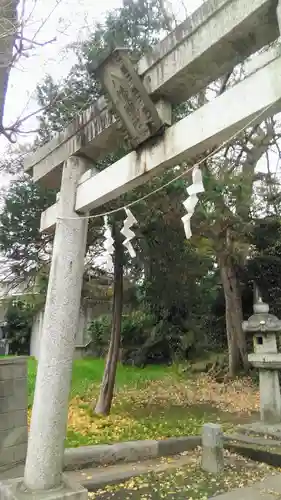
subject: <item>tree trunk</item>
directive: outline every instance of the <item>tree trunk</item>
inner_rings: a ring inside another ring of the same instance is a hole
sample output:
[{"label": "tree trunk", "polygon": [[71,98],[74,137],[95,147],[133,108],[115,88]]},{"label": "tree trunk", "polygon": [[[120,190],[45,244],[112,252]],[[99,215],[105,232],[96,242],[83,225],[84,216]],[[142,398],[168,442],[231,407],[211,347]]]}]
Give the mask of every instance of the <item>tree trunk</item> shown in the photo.
[{"label": "tree trunk", "polygon": [[228,356],[229,374],[232,379],[239,370],[241,366],[240,359],[240,354],[237,342],[235,337],[233,333],[233,327],[231,319],[230,307],[227,300],[225,295],[226,311],[225,313],[226,317],[226,328],[228,348]]},{"label": "tree trunk", "polygon": [[114,223],[112,233],[115,243],[114,268],[114,288],[112,312],[112,323],[110,343],[105,368],[98,401],[94,410],[96,414],[103,415],[109,415],[111,408],[113,397],[117,366],[118,362],[121,336],[122,312],[123,306],[123,259],[124,251],[122,243],[121,234],[119,229]]},{"label": "tree trunk", "polygon": [[240,288],[234,267],[229,256],[224,254],[219,256],[219,264],[222,283],[224,291],[226,318],[226,326],[229,355],[229,375],[232,377],[236,375],[241,365],[246,370],[248,370],[249,366],[247,354],[247,349],[246,338],[242,328],[243,314]]}]

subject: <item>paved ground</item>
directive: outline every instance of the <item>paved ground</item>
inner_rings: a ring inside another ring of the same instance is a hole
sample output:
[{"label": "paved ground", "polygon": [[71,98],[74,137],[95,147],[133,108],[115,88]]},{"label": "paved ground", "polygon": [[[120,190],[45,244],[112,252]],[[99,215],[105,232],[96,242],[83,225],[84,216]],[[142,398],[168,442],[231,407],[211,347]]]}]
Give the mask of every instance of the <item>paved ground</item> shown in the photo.
[{"label": "paved ground", "polygon": [[[281,500],[281,473],[278,476],[274,477],[270,476],[264,481],[256,484],[255,486],[246,488],[238,488],[230,492],[214,497],[200,496],[198,499],[203,499],[230,500]],[[151,484],[149,487],[134,491],[130,489],[121,487],[118,491],[112,492],[99,492],[98,496],[90,493],[90,498],[97,500],[161,500],[164,498],[168,500],[198,500],[195,496],[188,497],[185,488],[181,491],[174,491],[166,492],[164,497],[160,485],[155,483],[155,489],[151,490]]]},{"label": "paved ground", "polygon": [[[157,459],[139,463],[117,465],[108,467],[89,469],[68,473],[71,477],[85,486],[91,492],[88,499],[97,500],[205,500],[212,497],[220,500],[281,500],[281,476],[277,470],[265,465],[254,462],[225,451],[225,467],[223,472],[217,475],[205,473],[201,468],[201,452],[199,448],[198,450],[171,458]],[[263,480],[260,487],[255,486],[249,489],[243,487],[259,481]],[[217,495],[229,490],[229,494]],[[270,480],[265,478],[271,474]],[[275,479],[274,473],[279,475]]]},{"label": "paved ground", "polygon": [[214,497],[218,500],[281,500],[281,473],[274,476],[270,476],[261,482],[256,483],[254,486],[246,488],[240,488],[228,493],[224,494]]},{"label": "paved ground", "polygon": [[[133,492],[125,488],[122,488],[118,491],[113,494],[109,492],[105,492],[98,496],[92,497],[96,500],[146,500],[144,499],[151,500],[162,500],[163,498],[162,494],[159,490],[157,491],[152,491],[149,489],[142,489],[142,491],[137,491]],[[176,498],[178,500],[188,500],[188,497],[186,496],[186,492],[183,491],[182,493],[177,493],[177,496],[175,497],[175,493],[171,493],[165,496],[165,499],[173,500]]]}]

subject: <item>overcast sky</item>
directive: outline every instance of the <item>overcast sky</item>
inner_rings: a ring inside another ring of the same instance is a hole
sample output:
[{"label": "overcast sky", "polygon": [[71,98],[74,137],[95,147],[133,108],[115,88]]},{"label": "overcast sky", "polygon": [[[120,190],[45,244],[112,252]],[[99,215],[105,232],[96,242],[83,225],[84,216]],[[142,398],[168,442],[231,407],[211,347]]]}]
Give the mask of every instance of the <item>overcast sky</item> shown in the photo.
[{"label": "overcast sky", "polygon": [[[28,58],[22,57],[16,68],[12,69],[11,73],[6,101],[4,120],[4,125],[8,126],[14,123],[19,116],[25,116],[32,111],[38,109],[34,99],[36,86],[44,77],[48,73],[58,80],[64,77],[75,62],[75,58],[70,52],[65,50],[66,46],[73,42],[86,37],[97,21],[101,21],[106,11],[123,6],[121,0],[26,0],[24,17],[27,21],[24,34],[26,38],[31,39],[35,36],[38,43],[45,43],[56,38],[56,41],[31,51]],[[166,4],[179,18],[185,17],[185,10],[192,13],[203,0],[168,0]],[[8,144],[6,139],[1,136],[0,141],[1,153],[5,150]],[[26,123],[25,130],[30,130],[37,126],[34,119]],[[28,136],[19,141],[30,141],[32,137]],[[22,4],[19,8],[20,17]]]}]

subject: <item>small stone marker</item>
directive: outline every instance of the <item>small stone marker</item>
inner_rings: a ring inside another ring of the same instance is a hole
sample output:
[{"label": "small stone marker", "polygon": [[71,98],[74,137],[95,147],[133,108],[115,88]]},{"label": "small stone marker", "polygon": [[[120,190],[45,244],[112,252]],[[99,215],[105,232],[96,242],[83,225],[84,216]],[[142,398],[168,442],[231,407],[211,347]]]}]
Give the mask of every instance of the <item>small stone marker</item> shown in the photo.
[{"label": "small stone marker", "polygon": [[207,472],[214,473],[218,473],[223,470],[224,466],[223,447],[223,435],[222,430],[220,425],[216,424],[209,423],[203,425],[202,432],[202,469]]},{"label": "small stone marker", "polygon": [[0,356],[7,356],[9,353],[9,345],[7,340],[5,339],[1,339],[0,337]]}]

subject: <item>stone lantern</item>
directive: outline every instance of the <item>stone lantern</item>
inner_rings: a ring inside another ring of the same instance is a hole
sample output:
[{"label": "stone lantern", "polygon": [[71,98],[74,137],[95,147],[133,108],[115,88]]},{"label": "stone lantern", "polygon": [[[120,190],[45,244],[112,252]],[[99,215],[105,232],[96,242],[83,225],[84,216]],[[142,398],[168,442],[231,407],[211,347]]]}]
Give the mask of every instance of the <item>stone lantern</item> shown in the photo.
[{"label": "stone lantern", "polygon": [[253,333],[254,352],[248,356],[249,363],[259,370],[260,404],[260,411],[261,421],[265,424],[272,424],[281,423],[281,400],[279,379],[278,372],[281,368],[281,353],[278,353],[277,346],[277,334],[281,332],[281,321],[275,316],[269,313],[269,307],[260,297],[253,307],[254,313],[247,321],[243,322],[243,330],[248,333]]}]

